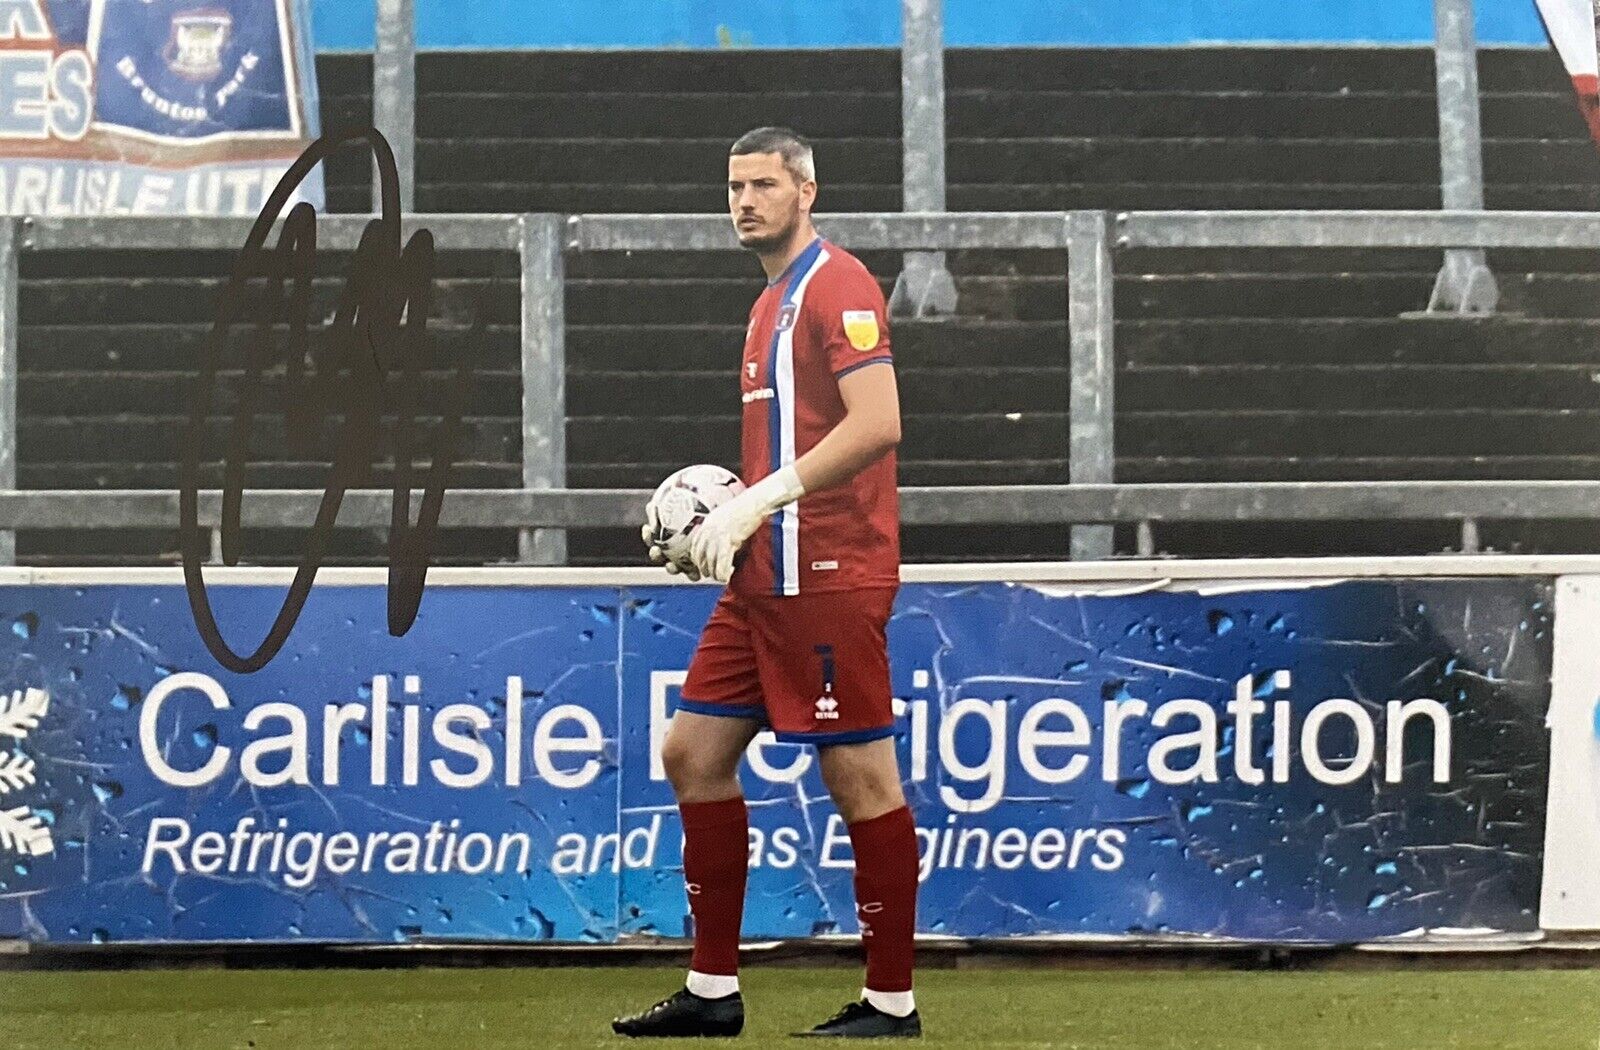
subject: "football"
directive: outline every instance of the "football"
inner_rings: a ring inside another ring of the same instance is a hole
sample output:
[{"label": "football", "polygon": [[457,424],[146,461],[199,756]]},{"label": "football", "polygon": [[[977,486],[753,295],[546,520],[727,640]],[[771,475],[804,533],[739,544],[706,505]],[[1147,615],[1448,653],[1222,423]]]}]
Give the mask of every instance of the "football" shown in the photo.
[{"label": "football", "polygon": [[660,484],[651,498],[657,524],[653,542],[662,549],[670,561],[682,563],[687,561],[689,552],[689,538],[693,530],[711,510],[742,492],[745,487],[737,475],[718,465],[701,464],[685,467],[675,472]]}]

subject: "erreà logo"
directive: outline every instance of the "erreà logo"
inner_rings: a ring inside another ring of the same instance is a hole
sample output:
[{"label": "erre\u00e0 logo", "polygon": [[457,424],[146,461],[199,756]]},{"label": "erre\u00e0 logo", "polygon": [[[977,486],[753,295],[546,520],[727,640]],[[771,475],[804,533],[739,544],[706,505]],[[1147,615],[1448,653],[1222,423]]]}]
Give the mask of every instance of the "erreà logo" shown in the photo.
[{"label": "erre\u00e0 logo", "polygon": [[838,702],[833,695],[835,675],[834,650],[832,645],[822,644],[814,646],[814,652],[820,657],[822,676],[822,694],[815,703],[814,720],[835,720],[839,719]]}]

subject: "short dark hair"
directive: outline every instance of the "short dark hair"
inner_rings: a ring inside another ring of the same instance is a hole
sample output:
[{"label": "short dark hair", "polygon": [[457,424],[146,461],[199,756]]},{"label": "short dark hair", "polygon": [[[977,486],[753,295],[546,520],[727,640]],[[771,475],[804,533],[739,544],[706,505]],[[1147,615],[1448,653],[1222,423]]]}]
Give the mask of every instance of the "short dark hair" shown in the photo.
[{"label": "short dark hair", "polygon": [[813,149],[809,140],[793,130],[783,127],[761,127],[748,132],[739,138],[730,149],[730,156],[777,153],[782,156],[785,169],[799,182],[814,181],[816,177]]}]

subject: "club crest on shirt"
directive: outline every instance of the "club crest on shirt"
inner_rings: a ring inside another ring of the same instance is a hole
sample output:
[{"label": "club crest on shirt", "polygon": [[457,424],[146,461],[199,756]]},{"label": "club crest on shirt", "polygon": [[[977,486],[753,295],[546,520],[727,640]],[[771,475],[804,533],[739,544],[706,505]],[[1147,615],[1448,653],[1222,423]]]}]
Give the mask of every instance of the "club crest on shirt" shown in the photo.
[{"label": "club crest on shirt", "polygon": [[798,314],[799,305],[791,303],[783,306],[779,313],[776,324],[776,332],[782,332],[787,331],[793,328]]},{"label": "club crest on shirt", "polygon": [[858,351],[865,352],[873,349],[880,343],[880,330],[875,312],[870,310],[861,311],[844,311],[842,316],[844,331],[852,347]]}]

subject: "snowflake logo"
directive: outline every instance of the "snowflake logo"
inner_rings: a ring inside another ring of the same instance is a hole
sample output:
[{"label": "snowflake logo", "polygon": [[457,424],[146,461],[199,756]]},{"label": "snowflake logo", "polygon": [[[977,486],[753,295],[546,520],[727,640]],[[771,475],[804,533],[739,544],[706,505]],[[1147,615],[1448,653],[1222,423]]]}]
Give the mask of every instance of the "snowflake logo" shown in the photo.
[{"label": "snowflake logo", "polygon": [[[5,810],[0,802],[0,848],[24,855],[40,856],[53,852],[54,846],[51,830],[27,805]],[[35,729],[49,708],[49,695],[44,689],[31,688],[12,692],[9,696],[0,695],[0,738],[11,737],[21,742]],[[34,760],[19,752],[8,755],[0,753],[0,799],[33,784],[36,780]]]}]

